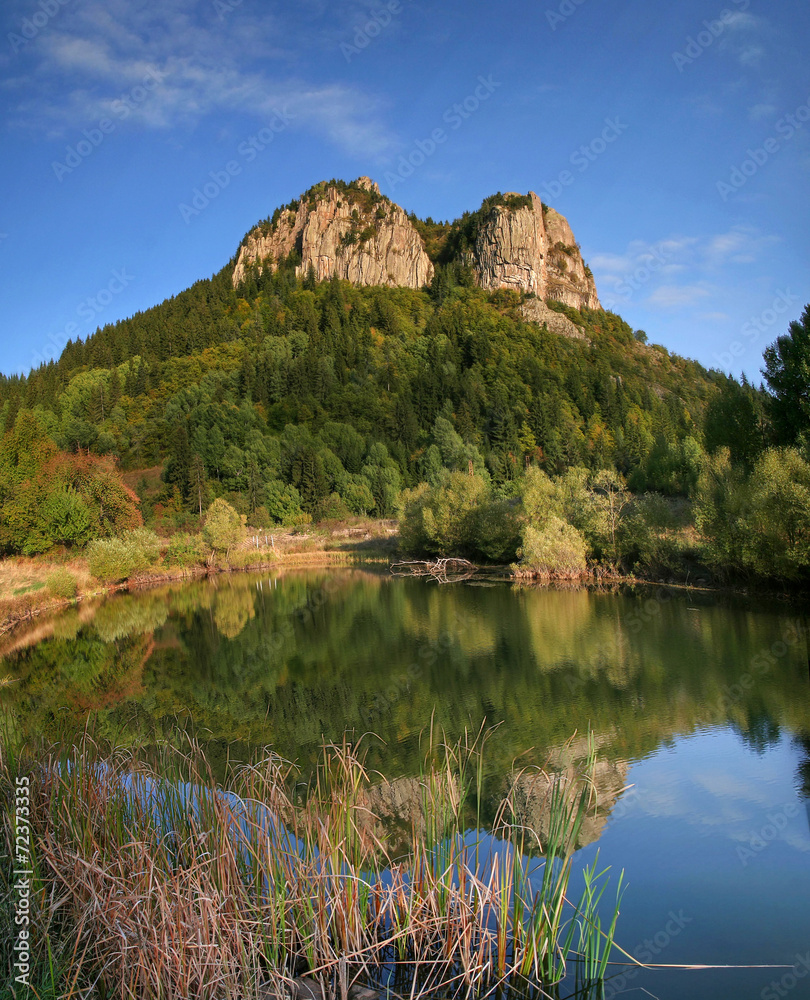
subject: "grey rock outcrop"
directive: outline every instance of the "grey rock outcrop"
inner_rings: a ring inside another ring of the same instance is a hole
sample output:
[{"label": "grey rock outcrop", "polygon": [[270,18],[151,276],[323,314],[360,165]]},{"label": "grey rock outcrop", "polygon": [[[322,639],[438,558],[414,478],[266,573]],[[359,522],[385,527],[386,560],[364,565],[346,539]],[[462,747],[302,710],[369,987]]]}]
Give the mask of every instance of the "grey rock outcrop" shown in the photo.
[{"label": "grey rock outcrop", "polygon": [[402,209],[380,196],[378,185],[365,176],[354,183],[373,196],[369,198],[354,190],[342,191],[326,185],[314,200],[301,198],[295,211],[284,212],[270,231],[254,230],[240,249],[234,273],[234,285],[243,281],[246,265],[271,259],[276,263],[295,251],[302,257],[296,273],[306,275],[312,265],[317,280],[329,279],[334,275],[360,285],[383,285],[421,288],[433,279],[433,266],[425,251],[423,241]]},{"label": "grey rock outcrop", "polygon": [[[421,288],[431,283],[435,271],[422,238],[405,212],[383,195],[372,179],[363,176],[350,185],[321,183],[248,234],[239,250],[233,276],[234,286],[241,284],[250,265],[273,266],[295,254],[297,274],[307,275],[311,267],[318,281],[337,276],[359,285],[382,285]],[[553,299],[576,308],[601,308],[593,277],[584,262],[567,220],[531,193],[527,196],[505,195],[502,201],[475,214],[475,235],[459,258],[473,269],[476,282],[488,291],[504,288],[532,294],[540,301],[529,318],[567,336],[578,336],[576,324],[542,306],[543,300]]]},{"label": "grey rock outcrop", "polygon": [[535,192],[530,192],[531,205],[511,208],[506,205],[493,206],[479,228],[471,260],[481,286],[488,289],[510,288],[535,294],[540,299],[551,298],[574,307],[600,308],[594,280],[586,266],[567,220],[552,209],[543,205]]},{"label": "grey rock outcrop", "polygon": [[535,298],[526,300],[520,307],[520,312],[525,320],[536,323],[541,326],[545,325],[551,332],[574,339],[587,339],[583,328],[579,326],[563,314],[555,311],[546,304],[542,299]]}]

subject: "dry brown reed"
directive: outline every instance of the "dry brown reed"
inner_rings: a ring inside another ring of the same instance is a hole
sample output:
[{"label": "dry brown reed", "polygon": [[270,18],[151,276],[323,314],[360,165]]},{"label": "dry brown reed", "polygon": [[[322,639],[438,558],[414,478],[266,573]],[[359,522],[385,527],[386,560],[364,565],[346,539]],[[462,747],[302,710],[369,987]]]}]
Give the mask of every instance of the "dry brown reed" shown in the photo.
[{"label": "dry brown reed", "polygon": [[[345,998],[353,983],[377,984],[407,995],[482,995],[504,983],[523,991],[550,990],[583,955],[590,956],[589,979],[603,977],[615,923],[603,932],[590,893],[573,904],[567,896],[573,850],[585,812],[593,802],[593,750],[577,782],[548,780],[549,835],[547,844],[517,824],[508,798],[499,812],[493,835],[473,844],[461,834],[474,823],[482,789],[483,733],[451,747],[430,740],[409,852],[398,857],[387,847],[383,821],[369,808],[371,776],[359,748],[346,743],[324,746],[322,761],[306,794],[295,791],[296,770],[269,751],[249,766],[230,769],[228,791],[218,786],[199,746],[192,744],[182,753],[166,746],[151,764],[127,751],[104,752],[86,735],[68,751],[57,747],[25,761],[4,749],[0,777],[7,796],[21,771],[31,775],[31,816],[37,889],[32,928],[39,995],[149,1000],[220,1000],[289,995],[292,978],[303,971],[321,982],[325,995]],[[593,868],[586,882],[595,886],[604,875]],[[11,885],[7,884],[4,912],[8,920]]]}]

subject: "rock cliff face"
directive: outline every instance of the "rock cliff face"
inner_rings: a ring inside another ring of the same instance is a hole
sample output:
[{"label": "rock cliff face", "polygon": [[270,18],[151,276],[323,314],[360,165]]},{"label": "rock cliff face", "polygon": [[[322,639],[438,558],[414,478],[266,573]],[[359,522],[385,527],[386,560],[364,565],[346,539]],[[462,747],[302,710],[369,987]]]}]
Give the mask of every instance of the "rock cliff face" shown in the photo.
[{"label": "rock cliff face", "polygon": [[296,272],[306,276],[311,264],[318,280],[329,279],[334,275],[360,285],[384,285],[420,288],[431,282],[434,270],[421,238],[402,209],[380,195],[378,186],[365,176],[345,190],[325,185],[315,187],[315,197],[303,195],[293,209],[284,210],[275,221],[259,227],[249,235],[240,250],[233,278],[235,286],[243,279],[246,266],[256,261],[263,262],[270,257],[276,263],[294,253],[301,257]]},{"label": "rock cliff face", "polygon": [[[509,288],[533,293],[540,299],[552,298],[574,307],[600,308],[594,280],[584,262],[567,220],[552,209],[544,205],[533,191],[529,193],[531,204],[513,208],[507,204],[493,206],[480,224],[472,253],[472,262],[480,285],[488,289]],[[507,194],[505,200],[522,197]]]},{"label": "rock cliff face", "polygon": [[[404,211],[382,195],[374,182],[364,176],[351,184],[320,183],[248,234],[240,248],[233,277],[235,287],[243,280],[250,265],[275,266],[292,255],[299,275],[307,275],[311,266],[318,281],[336,276],[360,285],[384,285],[422,288],[433,280],[434,264],[427,254],[423,239]],[[595,284],[566,219],[542,203],[532,192],[528,196],[508,195],[489,201],[466,224],[464,249],[455,256],[472,268],[478,285],[489,290],[508,288],[532,294],[542,301],[551,298],[576,308],[600,308]],[[547,309],[538,306],[529,318],[542,322],[549,318]],[[557,331],[570,336],[579,328],[570,325]],[[464,220],[454,225],[450,235],[465,226]],[[559,328],[566,325],[558,317],[553,321]]]}]

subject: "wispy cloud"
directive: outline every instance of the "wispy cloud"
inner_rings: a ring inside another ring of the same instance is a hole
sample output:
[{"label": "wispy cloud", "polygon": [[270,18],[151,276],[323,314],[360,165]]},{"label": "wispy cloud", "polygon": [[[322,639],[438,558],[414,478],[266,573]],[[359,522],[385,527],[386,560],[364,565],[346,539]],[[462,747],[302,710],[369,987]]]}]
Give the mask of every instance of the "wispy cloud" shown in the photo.
[{"label": "wispy cloud", "polygon": [[696,236],[675,234],[654,243],[641,240],[632,241],[624,253],[598,253],[590,257],[590,265],[594,272],[603,302],[620,305],[634,299],[639,302],[643,301],[652,307],[670,309],[696,306],[720,286],[738,279],[737,268],[758,262],[779,241],[778,237],[762,233],[752,227],[739,225],[718,234]]},{"label": "wispy cloud", "polygon": [[711,294],[711,290],[702,283],[689,285],[661,285],[646,298],[647,305],[666,309],[681,308],[694,305]]},{"label": "wispy cloud", "polygon": [[769,22],[763,17],[753,15],[749,12],[736,11],[730,14],[725,20],[726,30],[720,41],[720,49],[728,53],[744,68],[757,68],[767,53],[763,41],[770,33]]},{"label": "wispy cloud", "polygon": [[16,104],[14,123],[19,126],[43,130],[50,136],[62,135],[111,115],[120,96],[152,73],[161,78],[161,85],[132,110],[130,121],[150,130],[193,126],[204,117],[218,112],[237,113],[261,119],[282,108],[295,117],[295,126],[313,130],[353,153],[375,156],[390,148],[393,139],[384,121],[384,103],[380,97],[343,82],[306,81],[294,69],[294,52],[281,43],[283,33],[274,18],[237,8],[224,26],[215,19],[214,8],[179,0],[136,8],[120,0],[109,0],[103,4],[90,2],[77,9],[65,8],[62,21],[43,34],[27,56],[30,68],[24,81],[26,96]]}]

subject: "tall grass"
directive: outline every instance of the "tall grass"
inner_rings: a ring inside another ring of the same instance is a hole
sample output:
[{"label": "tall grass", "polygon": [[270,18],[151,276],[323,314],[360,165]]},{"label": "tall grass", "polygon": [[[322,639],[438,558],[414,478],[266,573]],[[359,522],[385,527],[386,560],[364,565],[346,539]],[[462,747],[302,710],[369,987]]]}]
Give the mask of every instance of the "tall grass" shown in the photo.
[{"label": "tall grass", "polygon": [[[229,767],[227,789],[218,785],[200,747],[191,742],[183,752],[166,746],[150,763],[132,752],[101,750],[86,733],[72,748],[43,750],[24,758],[3,749],[0,771],[5,808],[4,836],[10,849],[14,778],[30,774],[35,866],[32,942],[35,970],[32,980],[39,996],[221,1000],[286,994],[293,977],[304,972],[320,980],[326,997],[347,997],[351,984],[361,982],[409,995],[483,995],[506,985],[520,993],[551,990],[573,967],[586,987],[602,979],[613,938],[619,902],[603,929],[597,909],[607,876],[593,865],[585,873],[583,896],[575,902],[567,896],[574,846],[593,797],[593,746],[577,781],[546,775],[550,831],[546,844],[517,822],[518,810],[507,795],[491,836],[475,837],[468,826],[479,822],[485,736],[469,737],[453,747],[429,737],[407,852],[396,853],[383,819],[375,813],[373,783],[360,750],[348,743],[324,746],[322,761],[307,790],[297,786],[297,770],[268,751],[249,766]],[[4,973],[11,969],[13,889],[5,867],[1,909]]]}]

